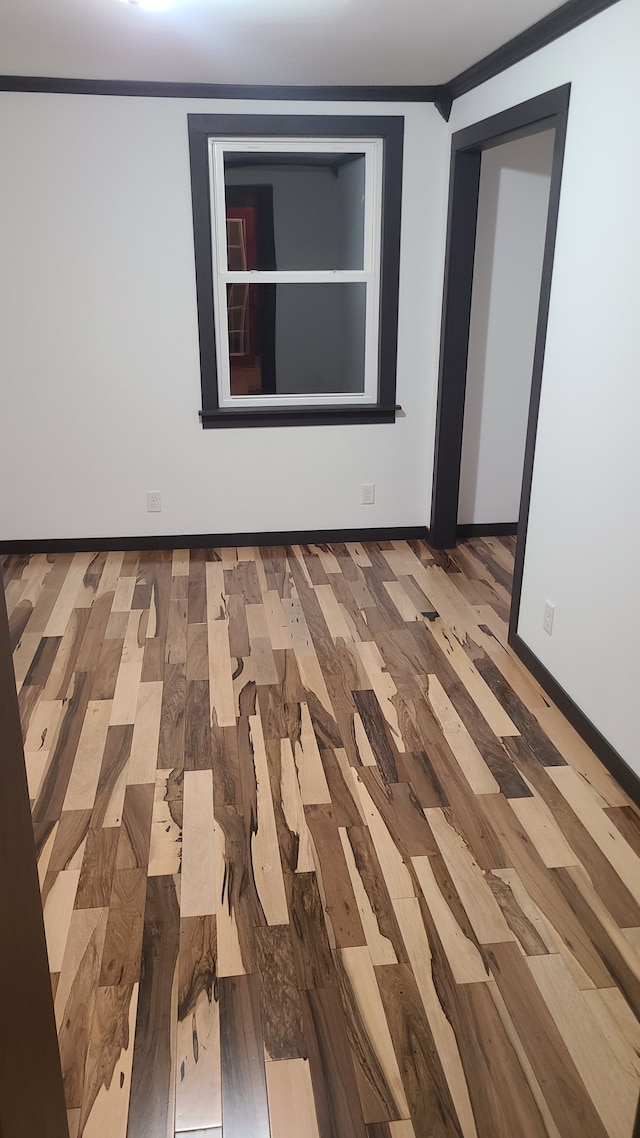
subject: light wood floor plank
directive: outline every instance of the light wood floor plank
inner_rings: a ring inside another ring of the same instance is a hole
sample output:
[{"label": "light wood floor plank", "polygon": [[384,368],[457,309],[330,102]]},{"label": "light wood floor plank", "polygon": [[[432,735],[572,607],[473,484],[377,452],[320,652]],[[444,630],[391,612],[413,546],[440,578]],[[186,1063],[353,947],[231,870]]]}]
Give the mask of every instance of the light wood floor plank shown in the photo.
[{"label": "light wood floor plank", "polygon": [[182,882],[180,908],[181,918],[215,915],[221,882],[217,882],[213,838],[213,783],[211,770],[185,771],[183,786],[183,827],[181,872]]},{"label": "light wood floor plank", "polygon": [[298,1138],[302,1134],[311,1138],[320,1138],[318,1127],[308,1061],[303,1059],[291,1059],[266,1063],[266,1074],[271,1134],[271,1138]]}]

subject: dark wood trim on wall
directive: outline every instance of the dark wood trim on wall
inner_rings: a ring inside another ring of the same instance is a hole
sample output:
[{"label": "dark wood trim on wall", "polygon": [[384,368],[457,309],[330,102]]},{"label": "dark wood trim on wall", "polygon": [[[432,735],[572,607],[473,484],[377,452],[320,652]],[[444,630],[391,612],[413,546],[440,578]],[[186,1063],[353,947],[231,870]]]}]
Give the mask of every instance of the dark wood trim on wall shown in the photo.
[{"label": "dark wood trim on wall", "polygon": [[447,98],[452,101],[516,64],[618,2],[618,0],[570,0],[491,53],[444,84],[434,101],[447,121],[450,114],[445,113]]},{"label": "dark wood trim on wall", "polygon": [[[509,644],[555,704],[634,802],[640,809],[640,779],[570,697],[518,634],[509,634]],[[640,1117],[636,1124],[640,1126]]]},{"label": "dark wood trim on wall", "polygon": [[541,383],[567,121],[570,86],[566,85],[532,99],[457,132],[452,139],[451,175],[445,269],[432,505],[430,529],[432,545],[437,548],[452,548],[456,540],[463,425],[481,157],[483,150],[532,132],[552,127],[556,130],[535,349],[517,545],[511,620],[517,620]]},{"label": "dark wood trim on wall", "polygon": [[31,554],[41,552],[89,552],[133,550],[186,549],[202,549],[227,547],[300,545],[393,540],[429,540],[429,530],[423,525],[401,527],[353,528],[341,529],[186,535],[164,535],[124,537],[6,540],[0,541],[0,554]]},{"label": "dark wood trim on wall", "polygon": [[3,755],[0,764],[0,909],[2,924],[0,939],[0,1127],[1,1135],[47,1138],[68,1138],[67,1119],[55,1024],[33,833],[6,608],[0,573],[0,737]]},{"label": "dark wood trim on wall", "polygon": [[433,491],[431,519],[431,539],[439,549],[455,546],[456,537],[468,346],[481,159],[480,151],[457,150],[454,143],[451,156],[443,299],[437,407]]},{"label": "dark wood trim on wall", "polygon": [[270,85],[191,83],[126,80],[103,80],[28,76],[0,75],[0,91],[136,97],[232,100],[400,102],[433,102],[439,89],[437,85]]},{"label": "dark wood trim on wall", "polygon": [[562,173],[569,108],[570,86],[557,90],[559,106],[554,120],[555,136],[546,231],[532,377],[532,382],[525,447],[517,542],[516,547],[510,619],[510,633],[515,635],[518,623],[531,494],[538,417],[540,402],[553,267],[560,200]]},{"label": "dark wood trim on wall", "polygon": [[358,425],[374,423],[394,423],[397,415],[402,409],[399,405],[365,404],[361,406],[341,405],[319,407],[281,408],[275,407],[246,409],[220,408],[199,411],[202,426],[206,429],[233,427],[245,428],[260,427],[339,425]]}]

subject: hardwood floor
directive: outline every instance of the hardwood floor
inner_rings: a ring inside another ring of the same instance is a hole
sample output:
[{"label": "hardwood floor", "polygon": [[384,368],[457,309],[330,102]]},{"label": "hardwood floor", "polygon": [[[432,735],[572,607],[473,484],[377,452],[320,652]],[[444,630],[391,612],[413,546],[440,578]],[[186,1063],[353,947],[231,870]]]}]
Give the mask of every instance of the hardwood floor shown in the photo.
[{"label": "hardwood floor", "polygon": [[640,1081],[640,819],[637,810],[505,645],[514,542],[477,538],[444,555],[417,541],[277,548],[9,557],[4,566],[53,989],[71,1138],[343,1138],[630,1138]]}]

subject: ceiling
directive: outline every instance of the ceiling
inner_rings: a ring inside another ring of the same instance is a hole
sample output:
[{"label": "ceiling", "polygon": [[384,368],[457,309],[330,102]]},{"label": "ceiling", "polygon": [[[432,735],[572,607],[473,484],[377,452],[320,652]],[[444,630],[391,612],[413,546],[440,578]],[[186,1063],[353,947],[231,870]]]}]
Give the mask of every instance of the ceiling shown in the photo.
[{"label": "ceiling", "polygon": [[445,82],[560,6],[558,0],[279,0],[143,0],[137,4],[113,0],[0,0],[0,74],[80,78],[252,84],[438,84]]}]

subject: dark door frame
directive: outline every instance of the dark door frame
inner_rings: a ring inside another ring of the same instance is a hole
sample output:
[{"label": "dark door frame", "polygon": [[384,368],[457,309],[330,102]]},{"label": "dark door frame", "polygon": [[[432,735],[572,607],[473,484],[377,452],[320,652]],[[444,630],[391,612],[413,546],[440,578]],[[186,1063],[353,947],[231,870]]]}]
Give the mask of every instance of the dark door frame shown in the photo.
[{"label": "dark door frame", "polygon": [[448,220],[445,267],[432,507],[429,542],[436,548],[453,548],[456,542],[464,409],[481,159],[483,151],[512,140],[555,127],[555,137],[527,430],[511,610],[510,633],[515,633],[519,608],[547,325],[570,92],[569,83],[456,132],[452,139]]},{"label": "dark door frame", "polygon": [[50,980],[20,722],[9,631],[0,564],[0,909],[2,930],[0,936],[0,1135],[4,1138],[68,1138],[67,1118]]}]

